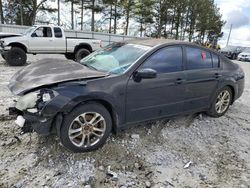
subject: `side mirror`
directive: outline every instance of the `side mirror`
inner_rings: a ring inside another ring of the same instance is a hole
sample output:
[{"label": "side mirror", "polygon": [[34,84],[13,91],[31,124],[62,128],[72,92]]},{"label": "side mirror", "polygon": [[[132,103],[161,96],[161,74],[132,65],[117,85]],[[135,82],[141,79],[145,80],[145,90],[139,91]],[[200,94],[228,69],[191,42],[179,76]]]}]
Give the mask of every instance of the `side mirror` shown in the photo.
[{"label": "side mirror", "polygon": [[157,77],[157,71],[153,69],[147,68],[139,70],[138,71],[134,73],[134,79],[136,82],[140,82],[142,78],[143,79],[152,79]]},{"label": "side mirror", "polygon": [[35,32],[31,34],[31,37],[37,37],[36,33]]}]

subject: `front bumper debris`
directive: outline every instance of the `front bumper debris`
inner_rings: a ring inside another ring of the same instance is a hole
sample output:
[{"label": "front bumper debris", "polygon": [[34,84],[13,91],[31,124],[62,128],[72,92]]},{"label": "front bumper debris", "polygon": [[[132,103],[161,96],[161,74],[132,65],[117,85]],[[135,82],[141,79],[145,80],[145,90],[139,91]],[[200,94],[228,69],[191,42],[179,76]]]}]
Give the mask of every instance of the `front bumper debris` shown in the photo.
[{"label": "front bumper debris", "polygon": [[12,108],[9,108],[9,114],[12,115],[16,115],[17,117],[16,121],[15,122],[18,126],[22,128],[22,130],[30,130],[24,132],[32,132],[34,131],[42,135],[47,135],[51,133],[52,131],[52,123],[54,118],[49,118],[40,116],[37,114],[33,114],[25,111],[23,112],[20,111],[14,107],[10,107]]}]

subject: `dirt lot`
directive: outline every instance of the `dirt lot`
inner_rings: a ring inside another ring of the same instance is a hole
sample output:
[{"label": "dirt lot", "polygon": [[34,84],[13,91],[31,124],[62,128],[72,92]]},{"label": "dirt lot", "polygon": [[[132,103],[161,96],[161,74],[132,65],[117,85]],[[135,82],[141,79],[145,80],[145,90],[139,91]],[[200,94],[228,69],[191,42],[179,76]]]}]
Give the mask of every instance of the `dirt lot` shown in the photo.
[{"label": "dirt lot", "polygon": [[[103,188],[120,187],[152,187],[157,188],[164,187],[203,187],[233,187],[250,188],[250,63],[238,62],[244,69],[246,74],[246,87],[243,96],[232,106],[224,117],[214,119],[202,114],[174,118],[170,120],[158,121],[153,123],[141,125],[112,136],[103,148],[91,153],[74,154],[63,148],[55,136],[43,137],[39,136],[35,133],[20,135],[20,129],[14,125],[14,120],[8,118],[5,109],[12,104],[15,98],[8,90],[6,86],[11,77],[20,67],[8,67],[1,58],[0,61],[0,165],[0,187],[90,187]],[[29,63],[33,63],[44,56],[29,56]],[[107,174],[108,168],[113,172]],[[62,59],[63,56],[56,56]]]}]

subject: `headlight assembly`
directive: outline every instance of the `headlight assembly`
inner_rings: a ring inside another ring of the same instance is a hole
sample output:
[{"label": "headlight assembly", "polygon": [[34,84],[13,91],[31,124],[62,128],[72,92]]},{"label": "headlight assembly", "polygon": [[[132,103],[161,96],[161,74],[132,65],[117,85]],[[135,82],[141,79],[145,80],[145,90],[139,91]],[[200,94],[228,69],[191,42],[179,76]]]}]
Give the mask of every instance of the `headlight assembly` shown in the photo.
[{"label": "headlight assembly", "polygon": [[29,93],[19,98],[19,99],[16,104],[16,107],[17,109],[22,111],[28,109],[32,109],[36,107],[37,107],[40,109],[45,104],[50,101],[59,94],[55,91],[48,89],[41,89],[41,90]]}]

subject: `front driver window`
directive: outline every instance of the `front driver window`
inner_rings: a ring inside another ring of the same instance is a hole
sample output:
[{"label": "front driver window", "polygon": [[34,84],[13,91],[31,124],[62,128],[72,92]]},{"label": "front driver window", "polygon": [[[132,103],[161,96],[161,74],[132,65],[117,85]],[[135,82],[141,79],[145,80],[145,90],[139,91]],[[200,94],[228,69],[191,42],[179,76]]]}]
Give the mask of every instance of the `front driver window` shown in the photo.
[{"label": "front driver window", "polygon": [[180,47],[166,47],[157,51],[150,56],[144,63],[141,68],[150,68],[156,70],[158,74],[161,73],[165,73],[181,71],[183,70],[182,57],[182,48]]},{"label": "front driver window", "polygon": [[50,27],[38,27],[40,28],[36,29],[32,35],[34,37],[52,37],[52,32]]}]

